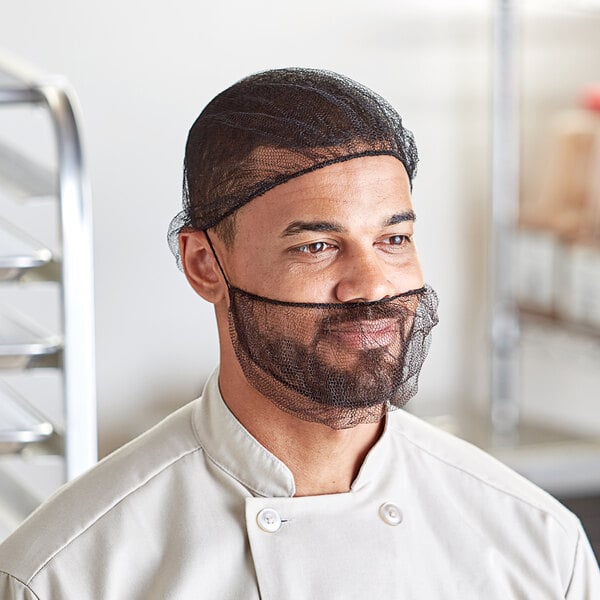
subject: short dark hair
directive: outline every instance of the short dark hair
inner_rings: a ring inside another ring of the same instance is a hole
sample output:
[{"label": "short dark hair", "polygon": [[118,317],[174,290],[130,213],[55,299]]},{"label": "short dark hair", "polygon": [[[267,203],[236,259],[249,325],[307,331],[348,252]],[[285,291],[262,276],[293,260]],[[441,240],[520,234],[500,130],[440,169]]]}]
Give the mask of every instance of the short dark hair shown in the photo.
[{"label": "short dark hair", "polygon": [[236,224],[237,212],[233,212],[217,223],[213,228],[217,235],[228,249],[229,249],[233,246],[237,229]]}]

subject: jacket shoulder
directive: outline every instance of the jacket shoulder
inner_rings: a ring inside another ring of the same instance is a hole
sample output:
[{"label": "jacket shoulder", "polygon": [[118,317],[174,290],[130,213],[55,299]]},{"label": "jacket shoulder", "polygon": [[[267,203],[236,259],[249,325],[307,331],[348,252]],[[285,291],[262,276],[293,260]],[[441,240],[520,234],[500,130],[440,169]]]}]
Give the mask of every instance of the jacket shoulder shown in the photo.
[{"label": "jacket shoulder", "polygon": [[159,424],[106,457],[90,470],[62,487],[23,522],[19,528],[0,545],[0,573],[10,574],[19,585],[25,585],[54,557],[82,534],[94,527],[116,506],[127,501],[128,497],[140,490],[164,471],[175,467],[183,458],[201,450],[193,430],[191,415],[194,403],[192,402],[172,414]]},{"label": "jacket shoulder", "polygon": [[488,497],[495,498],[504,497],[519,505],[526,512],[546,515],[551,518],[573,544],[577,541],[581,527],[578,518],[548,493],[483,450],[403,410],[399,410],[392,417],[390,425],[393,436],[400,440],[404,447],[409,447],[411,451],[426,457],[429,464],[439,472],[444,472],[456,482],[457,487],[465,486],[472,490],[473,484]]}]

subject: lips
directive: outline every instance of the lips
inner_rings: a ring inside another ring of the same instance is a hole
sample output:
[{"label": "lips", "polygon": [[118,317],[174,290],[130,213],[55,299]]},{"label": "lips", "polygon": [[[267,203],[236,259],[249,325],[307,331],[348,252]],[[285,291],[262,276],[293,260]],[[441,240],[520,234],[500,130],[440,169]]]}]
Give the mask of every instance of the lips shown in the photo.
[{"label": "lips", "polygon": [[328,335],[341,345],[348,348],[357,349],[371,349],[378,348],[389,345],[397,339],[398,328],[396,319],[384,318],[373,320],[364,320],[342,323],[328,329]]}]

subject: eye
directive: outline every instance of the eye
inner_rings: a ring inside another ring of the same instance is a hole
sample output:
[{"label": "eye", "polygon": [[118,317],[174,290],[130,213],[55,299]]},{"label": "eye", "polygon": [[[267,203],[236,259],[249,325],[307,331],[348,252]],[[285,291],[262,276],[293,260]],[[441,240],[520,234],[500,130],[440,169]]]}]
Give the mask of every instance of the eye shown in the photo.
[{"label": "eye", "polygon": [[317,254],[322,252],[331,246],[324,242],[312,242],[314,243],[307,244],[296,248],[296,251],[304,253]]},{"label": "eye", "polygon": [[388,237],[385,242],[386,243],[393,246],[399,246],[404,245],[410,243],[411,239],[410,236],[397,234],[392,236]]}]

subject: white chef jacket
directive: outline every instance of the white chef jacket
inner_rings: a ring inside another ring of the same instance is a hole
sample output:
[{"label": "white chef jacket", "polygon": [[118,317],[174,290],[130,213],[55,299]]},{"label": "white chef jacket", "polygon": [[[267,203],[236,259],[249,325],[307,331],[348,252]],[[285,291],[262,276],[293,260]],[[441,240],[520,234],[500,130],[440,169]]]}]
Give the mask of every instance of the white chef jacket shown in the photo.
[{"label": "white chef jacket", "polygon": [[94,469],[68,485],[40,508],[0,547],[0,599],[5,600],[136,600],[193,599],[244,600],[461,599],[600,599],[600,577],[595,559],[577,518],[554,499],[478,449],[399,410],[388,415],[384,434],[370,451],[349,493],[294,498],[294,481],[290,470],[256,441],[233,416],[220,397],[216,374],[212,375],[201,398],[176,412],[156,427],[100,462]]}]

